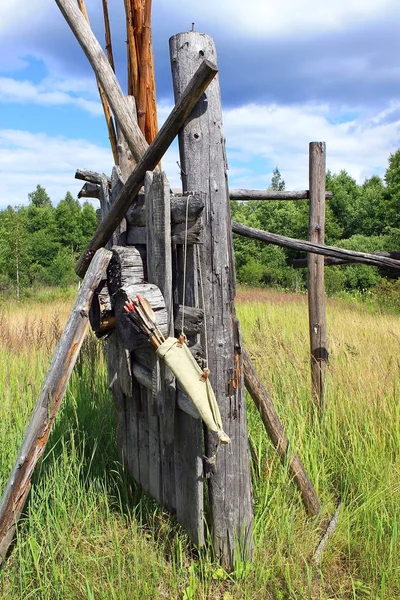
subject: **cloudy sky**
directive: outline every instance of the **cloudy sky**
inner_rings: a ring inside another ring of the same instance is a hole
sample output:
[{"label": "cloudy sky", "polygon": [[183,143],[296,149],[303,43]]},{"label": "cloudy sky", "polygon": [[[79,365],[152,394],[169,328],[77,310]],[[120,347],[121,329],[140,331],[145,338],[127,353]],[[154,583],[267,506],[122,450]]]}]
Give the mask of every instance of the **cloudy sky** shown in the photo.
[{"label": "cloudy sky", "polygon": [[[328,168],[335,172],[344,168],[360,182],[371,174],[384,174],[389,154],[400,146],[400,1],[389,0],[242,0],[153,0],[153,33],[160,121],[165,117],[173,105],[167,40],[172,34],[190,29],[193,21],[197,30],[214,36],[218,53],[231,187],[266,188],[273,168],[278,165],[289,189],[307,189],[308,142],[326,141]],[[0,0],[0,208],[27,202],[27,195],[39,183],[45,187],[56,204],[69,189],[76,195],[81,185],[74,180],[75,168],[80,167],[110,173],[111,159],[106,130],[91,69],[53,0]],[[123,0],[109,0],[114,49],[121,85],[125,87],[125,43]],[[103,41],[101,0],[87,0],[89,16],[98,38]],[[176,148],[162,162],[172,186],[179,184]]]}]

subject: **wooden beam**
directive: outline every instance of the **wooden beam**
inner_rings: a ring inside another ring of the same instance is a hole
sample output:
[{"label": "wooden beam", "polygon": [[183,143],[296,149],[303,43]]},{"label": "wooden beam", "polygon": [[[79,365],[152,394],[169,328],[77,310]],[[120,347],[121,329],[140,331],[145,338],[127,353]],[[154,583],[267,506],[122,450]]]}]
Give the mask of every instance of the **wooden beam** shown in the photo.
[{"label": "wooden beam", "polygon": [[31,480],[36,464],[44,452],[52,427],[63,397],[72,371],[88,328],[88,312],[94,292],[100,281],[111,256],[109,251],[102,249],[97,252],[83,281],[76,301],[56,349],[26,433],[0,503],[0,566],[5,557],[14,537],[16,525],[24,507],[31,485]]},{"label": "wooden beam", "polygon": [[237,234],[253,239],[303,252],[309,252],[353,262],[356,263],[397,270],[400,270],[400,261],[389,258],[377,256],[376,254],[365,253],[352,251],[330,246],[322,245],[275,234],[246,226],[232,221],[232,231]]},{"label": "wooden beam", "polygon": [[91,198],[100,199],[100,193],[101,189],[99,185],[97,184],[93,184],[88,182],[84,184],[84,185],[78,194],[78,199],[83,198]]},{"label": "wooden beam", "polygon": [[[295,191],[257,190],[239,189],[230,189],[229,194],[230,200],[243,201],[280,201],[289,200],[294,201],[299,200],[310,199],[309,190]],[[333,196],[332,192],[325,192],[325,199],[331,199]]]},{"label": "wooden beam", "polygon": [[[309,253],[307,257],[308,261],[308,302],[311,372],[312,398],[321,415],[323,409],[324,395],[324,385],[323,378],[325,365],[328,359],[325,299],[324,259],[321,255]],[[325,240],[325,192],[326,170],[326,146],[324,142],[311,142],[309,146],[309,186],[310,192],[308,237],[310,242],[323,245]]]},{"label": "wooden beam", "polygon": [[276,410],[271,397],[259,377],[245,348],[242,350],[245,386],[259,411],[266,430],[270,438],[272,443],[283,463],[287,462],[289,453],[288,469],[292,478],[300,493],[305,509],[310,516],[317,516],[320,512],[320,505],[318,497],[301,461],[298,456],[294,453],[289,452],[290,444]]},{"label": "wooden beam", "polygon": [[[328,257],[324,259],[324,266],[331,266],[347,264],[351,264],[353,260],[349,259],[342,259]],[[377,251],[377,252],[370,253],[375,256],[379,256],[393,259],[394,260],[400,261],[400,251]],[[292,262],[292,267],[296,269],[308,267],[307,258],[301,259],[294,259]]]},{"label": "wooden beam", "polygon": [[95,184],[101,185],[106,177],[107,180],[110,186],[111,184],[111,179],[106,175],[84,169],[77,169],[75,175],[75,179],[84,181]]},{"label": "wooden beam", "polygon": [[109,212],[99,226],[85,251],[80,258],[76,266],[76,273],[82,277],[85,273],[95,252],[108,241],[124,216],[129,207],[138,194],[142,186],[146,172],[154,169],[185,122],[199,99],[218,71],[217,66],[204,59],[180,97],[175,107],[167,119],[154,140],[138,163],[113,203]]}]

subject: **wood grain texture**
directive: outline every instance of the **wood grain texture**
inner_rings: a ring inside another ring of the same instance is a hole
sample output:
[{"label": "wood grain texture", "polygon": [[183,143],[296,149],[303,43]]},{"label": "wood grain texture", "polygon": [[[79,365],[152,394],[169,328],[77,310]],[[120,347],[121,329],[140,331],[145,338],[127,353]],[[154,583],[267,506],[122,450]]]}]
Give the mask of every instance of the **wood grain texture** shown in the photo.
[{"label": "wood grain texture", "polygon": [[400,270],[400,261],[389,258],[379,256],[376,254],[365,253],[352,251],[330,246],[313,243],[304,240],[300,240],[279,235],[246,226],[232,221],[232,231],[237,234],[253,239],[303,252],[309,252],[343,260],[359,264],[364,264],[379,267],[392,269],[396,271]]},{"label": "wood grain texture", "polygon": [[[230,189],[229,194],[230,200],[241,201],[285,201],[287,200],[292,201],[309,199],[310,195],[309,190],[293,191],[283,190],[285,191],[267,190],[259,190],[237,189]],[[326,192],[325,195],[326,199],[331,199],[333,195],[331,192]]]},{"label": "wood grain texture", "polygon": [[[324,398],[324,369],[328,359],[325,296],[324,259],[321,255],[309,253],[307,257],[308,263],[308,303],[312,394],[313,400],[320,412],[323,410]],[[325,240],[325,192],[326,170],[326,146],[324,142],[311,142],[309,148],[309,187],[310,188],[308,238],[310,242],[323,245]]]},{"label": "wood grain texture", "polygon": [[[217,73],[217,68],[210,61],[203,61],[194,75],[189,81],[178,102],[153,141],[144,154],[129,177],[104,220],[100,223],[87,248],[80,258],[76,266],[76,272],[79,276],[83,276],[96,250],[105,245],[110,238],[141,189],[146,171],[153,171],[156,166],[187,119],[197,101]],[[70,0],[61,0],[65,2]]]},{"label": "wood grain texture", "polygon": [[288,461],[288,469],[291,476],[300,493],[305,509],[310,516],[317,516],[320,512],[320,504],[314,488],[298,456],[292,452],[288,455],[290,446],[289,442],[270,395],[260,379],[246,350],[244,348],[242,352],[243,356],[244,378],[246,387],[256,406],[259,411],[266,430],[279,456],[284,464]]},{"label": "wood grain texture", "polygon": [[106,266],[110,259],[111,253],[103,249],[97,252],[84,280],[75,303],[54,354],[36,405],[15,463],[0,503],[0,564],[4,559],[14,536],[16,524],[22,512],[31,484],[31,479],[36,465],[44,451],[70,377],[88,328],[88,312],[93,294],[103,275]]},{"label": "wood grain texture", "polygon": [[[205,304],[203,308],[208,318],[205,329],[207,334],[211,385],[215,391],[222,418],[224,429],[233,442],[228,448],[220,448],[217,458],[215,471],[209,481],[211,520],[214,548],[217,555],[228,569],[232,568],[238,544],[243,556],[250,557],[252,553],[251,533],[253,520],[252,497],[246,416],[241,365],[239,330],[236,326],[234,307],[235,283],[228,188],[226,174],[226,159],[219,85],[216,77],[203,95],[179,136],[180,156],[184,192],[193,190],[204,199],[205,207],[203,213],[204,243],[201,247],[201,263]],[[206,35],[194,32],[188,32],[171,37],[170,44],[175,99],[178,100],[194,71],[205,58],[216,63],[216,51],[212,40]],[[206,435],[206,455],[212,457],[216,448],[215,436]],[[205,343],[203,330],[203,348]]]},{"label": "wood grain texture", "polygon": [[[379,256],[393,259],[394,260],[400,261],[400,251],[378,251],[370,253],[375,256]],[[324,266],[330,266],[348,264],[352,263],[351,259],[346,260],[337,258],[324,258]],[[291,262],[294,269],[302,268],[306,268],[308,265],[306,257],[305,259],[295,259]]]}]

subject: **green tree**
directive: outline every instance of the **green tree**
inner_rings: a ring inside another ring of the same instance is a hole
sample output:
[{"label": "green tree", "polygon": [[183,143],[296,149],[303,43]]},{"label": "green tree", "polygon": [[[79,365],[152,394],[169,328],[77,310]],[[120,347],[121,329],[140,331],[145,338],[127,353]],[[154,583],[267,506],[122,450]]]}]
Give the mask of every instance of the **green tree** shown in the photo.
[{"label": "green tree", "polygon": [[269,189],[277,191],[284,191],[285,189],[285,182],[282,178],[281,174],[277,166],[273,169],[273,173],[271,179],[271,183],[269,187]]},{"label": "green tree", "polygon": [[35,191],[28,194],[30,204],[38,208],[46,206],[51,206],[51,200],[46,191],[43,187],[38,184]]},{"label": "green tree", "polygon": [[82,246],[82,230],[81,207],[79,201],[74,199],[70,192],[67,192],[65,198],[59,202],[55,212],[55,218],[57,229],[57,233],[58,239],[61,245],[68,248],[74,253],[78,253]]}]

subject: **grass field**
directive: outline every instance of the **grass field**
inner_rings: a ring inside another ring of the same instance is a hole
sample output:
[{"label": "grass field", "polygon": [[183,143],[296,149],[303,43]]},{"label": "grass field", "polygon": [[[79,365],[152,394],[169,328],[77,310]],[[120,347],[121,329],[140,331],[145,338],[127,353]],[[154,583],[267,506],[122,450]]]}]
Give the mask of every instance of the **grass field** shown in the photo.
[{"label": "grass field", "polygon": [[[314,417],[309,387],[307,304],[305,297],[264,290],[241,289],[238,294],[237,307],[247,348],[270,392],[291,441],[291,447],[299,454],[322,501],[323,518],[332,515],[338,502],[342,501],[338,526],[324,553],[320,570],[309,562],[319,538],[319,521],[307,519],[297,491],[266,436],[260,419],[249,398],[248,403],[249,433],[252,447],[255,506],[255,557],[252,564],[238,564],[234,574],[226,573],[214,563],[209,548],[197,553],[174,521],[137,489],[120,464],[114,434],[113,411],[100,344],[90,337],[85,343],[35,482],[13,552],[0,574],[0,598],[5,600],[140,599],[164,598],[203,599],[395,599],[400,598],[400,405],[399,401],[400,347],[400,317],[372,313],[353,303],[329,299],[327,306],[330,363],[326,378],[326,411],[321,422]],[[4,488],[54,347],[73,300],[73,289],[70,294],[56,292],[21,303],[5,302],[0,305],[0,489]]]}]

